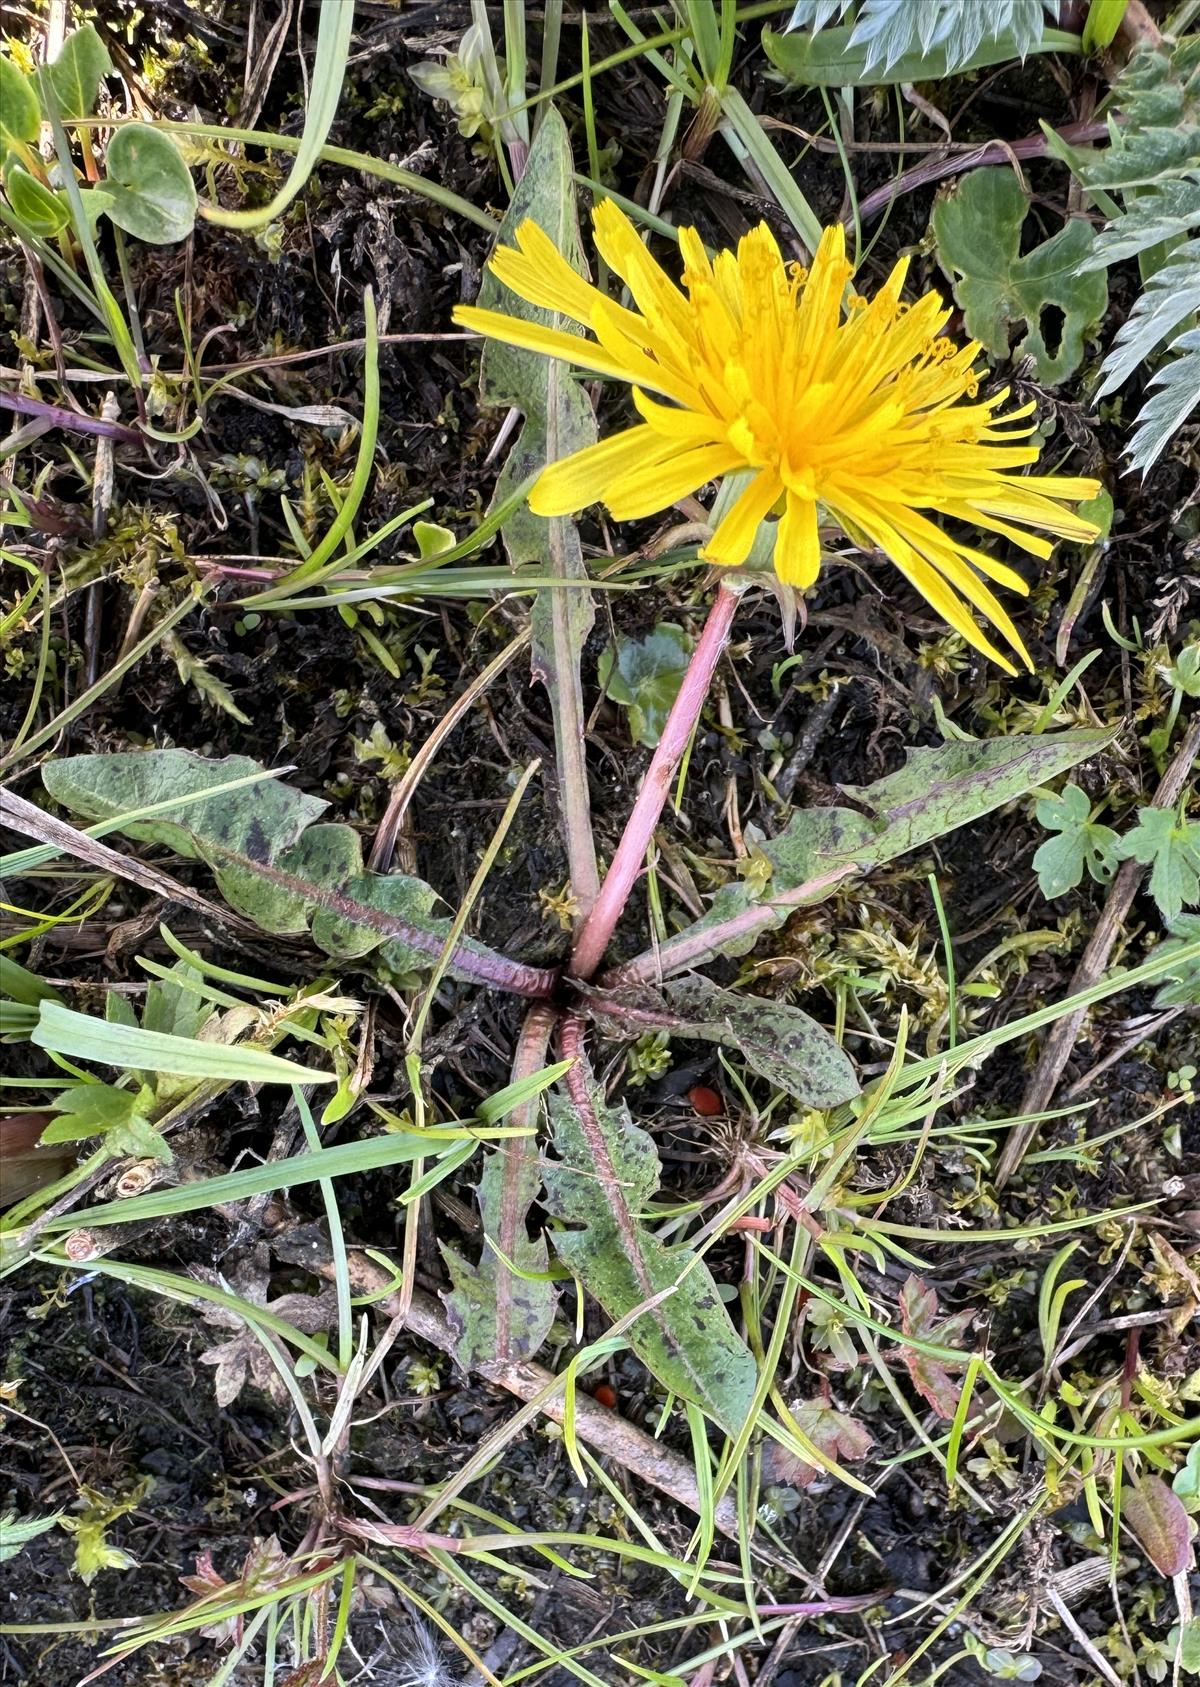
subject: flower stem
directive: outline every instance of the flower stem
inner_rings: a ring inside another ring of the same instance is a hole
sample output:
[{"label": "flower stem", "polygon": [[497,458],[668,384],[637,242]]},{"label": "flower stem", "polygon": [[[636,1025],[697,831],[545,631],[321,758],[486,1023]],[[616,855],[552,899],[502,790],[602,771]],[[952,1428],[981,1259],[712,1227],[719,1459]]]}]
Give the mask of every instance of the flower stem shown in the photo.
[{"label": "flower stem", "polygon": [[597,898],[581,928],[568,969],[568,976],[585,981],[592,977],[600,963],[639,872],[673,780],[707,696],[716,666],[728,638],[742,587],[723,579],[694,651],[618,847]]}]

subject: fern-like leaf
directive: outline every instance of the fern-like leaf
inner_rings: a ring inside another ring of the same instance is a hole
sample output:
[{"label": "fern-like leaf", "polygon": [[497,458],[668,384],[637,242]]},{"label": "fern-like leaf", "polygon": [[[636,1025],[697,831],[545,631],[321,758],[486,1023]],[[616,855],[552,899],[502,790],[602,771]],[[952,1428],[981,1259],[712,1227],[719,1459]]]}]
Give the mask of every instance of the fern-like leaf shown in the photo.
[{"label": "fern-like leaf", "polygon": [[[1141,366],[1165,352],[1167,360],[1153,373],[1126,452],[1132,467],[1146,473],[1200,400],[1200,236],[1200,52],[1200,38],[1191,38],[1173,49],[1143,49],[1134,55],[1113,91],[1120,121],[1110,120],[1110,146],[1072,164],[1083,185],[1100,195],[1120,194],[1121,207],[1097,238],[1086,268],[1100,267],[1137,256],[1149,278],[1105,358],[1098,398],[1114,392]],[[1102,199],[1106,211],[1113,201]]]},{"label": "fern-like leaf", "polygon": [[[947,75],[967,63],[983,42],[1009,41],[1014,57],[1024,58],[1042,39],[1047,10],[1055,9],[1044,0],[918,0],[862,0],[849,45],[868,47],[866,70],[886,70],[909,54],[927,55],[936,47],[945,52]],[[797,0],[788,29],[807,28],[815,34],[836,16],[844,17],[852,0]]]},{"label": "fern-like leaf", "polygon": [[1137,256],[1155,246],[1187,236],[1192,229],[1200,226],[1200,179],[1161,182],[1139,194],[1127,211],[1108,225],[1097,237],[1092,255],[1083,267],[1090,269],[1106,267],[1121,260]]},{"label": "fern-like leaf", "polygon": [[1169,441],[1200,403],[1200,329],[1192,329],[1176,338],[1172,347],[1174,355],[1156,371],[1150,383],[1151,391],[1141,409],[1129,448],[1131,466],[1146,472],[1154,463]]},{"label": "fern-like leaf", "polygon": [[1118,334],[1103,366],[1104,380],[1097,396],[1103,397],[1117,389],[1139,365],[1146,363],[1154,354],[1200,307],[1200,239],[1194,239],[1175,249],[1167,263],[1152,275]]}]

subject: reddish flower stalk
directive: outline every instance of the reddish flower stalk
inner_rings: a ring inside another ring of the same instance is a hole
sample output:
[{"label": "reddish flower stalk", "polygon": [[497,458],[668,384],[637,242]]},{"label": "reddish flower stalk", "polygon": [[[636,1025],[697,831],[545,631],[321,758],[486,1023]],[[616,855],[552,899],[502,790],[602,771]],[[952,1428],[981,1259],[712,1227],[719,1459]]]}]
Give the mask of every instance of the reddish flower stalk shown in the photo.
[{"label": "reddish flower stalk", "polygon": [[742,586],[726,577],[722,582],[690,661],[617,850],[594,905],[582,925],[568,969],[568,976],[585,982],[592,977],[600,963],[638,875],[672,783],[706,699],[718,660],[727,642]]}]

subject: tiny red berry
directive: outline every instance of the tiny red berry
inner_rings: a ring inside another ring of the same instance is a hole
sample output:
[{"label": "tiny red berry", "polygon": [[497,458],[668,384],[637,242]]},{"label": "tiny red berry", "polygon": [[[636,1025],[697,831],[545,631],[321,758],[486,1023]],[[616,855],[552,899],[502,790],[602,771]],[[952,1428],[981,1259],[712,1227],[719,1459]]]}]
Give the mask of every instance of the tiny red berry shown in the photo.
[{"label": "tiny red berry", "polygon": [[723,1110],[723,1103],[717,1092],[707,1086],[697,1085],[689,1090],[687,1097],[695,1112],[704,1117],[718,1116]]}]

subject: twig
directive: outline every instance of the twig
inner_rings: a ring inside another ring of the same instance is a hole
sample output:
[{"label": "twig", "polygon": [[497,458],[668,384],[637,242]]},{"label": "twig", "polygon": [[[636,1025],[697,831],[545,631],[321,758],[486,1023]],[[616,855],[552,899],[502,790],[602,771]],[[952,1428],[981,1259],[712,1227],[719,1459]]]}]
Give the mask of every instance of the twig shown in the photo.
[{"label": "twig", "polygon": [[[577,1436],[622,1468],[699,1515],[701,1500],[692,1465],[608,1408],[599,1405],[577,1389],[574,1404],[574,1428]],[[561,1380],[535,1362],[496,1362],[479,1367],[481,1377],[528,1403]],[[414,1289],[405,1324],[414,1336],[451,1355],[455,1350],[455,1339],[446,1316],[433,1297]],[[374,1294],[391,1282],[393,1276],[364,1255],[351,1250],[347,1259],[349,1279],[357,1294]],[[739,1539],[737,1508],[727,1497],[716,1506],[715,1526],[731,1540]],[[329,1259],[314,1259],[311,1246],[303,1248],[296,1262],[331,1280],[335,1269]],[[563,1422],[564,1407],[560,1392],[543,1400],[540,1410],[555,1423]],[[400,1298],[395,1292],[377,1302],[378,1310],[391,1317]],[[280,1259],[290,1258],[285,1237],[271,1242]]]},{"label": "twig", "polygon": [[137,431],[124,425],[51,404],[26,394],[15,392],[0,392],[0,408],[43,419],[66,430],[97,435],[123,443],[141,443],[142,437]]},{"label": "twig", "polygon": [[[1134,860],[1125,860],[1114,877],[1099,920],[1069,985],[1069,996],[1090,988],[1101,979],[1145,872],[1144,865]],[[1086,1007],[1066,1015],[1054,1024],[1023,1096],[1020,1110],[1023,1115],[1040,1114],[1048,1109],[1087,1016]],[[1155,793],[1152,806],[1160,809],[1174,807],[1200,755],[1200,712],[1191,722]],[[994,1180],[996,1189],[1003,1187],[1020,1165],[1037,1132],[1038,1123],[1028,1119],[1012,1129],[998,1163]]]}]

